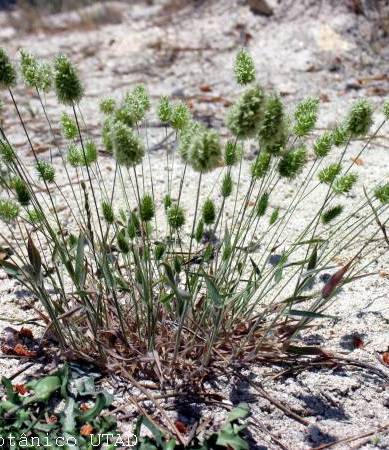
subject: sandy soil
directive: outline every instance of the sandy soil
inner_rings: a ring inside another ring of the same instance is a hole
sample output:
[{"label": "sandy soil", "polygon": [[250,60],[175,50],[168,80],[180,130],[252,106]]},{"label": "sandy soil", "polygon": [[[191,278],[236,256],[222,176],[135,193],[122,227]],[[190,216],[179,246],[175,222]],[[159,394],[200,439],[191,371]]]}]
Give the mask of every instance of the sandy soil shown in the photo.
[{"label": "sandy soil", "polygon": [[[274,2],[275,14],[270,18],[252,14],[245,4],[220,0],[182,9],[171,16],[164,15],[163,5],[156,1],[154,6],[122,5],[119,23],[91,27],[68,18],[67,31],[57,29],[67,21],[56,17],[47,19],[50,30],[24,34],[13,29],[2,12],[0,18],[3,24],[2,43],[12,55],[20,47],[26,47],[43,57],[51,57],[60,51],[69,55],[77,64],[86,85],[86,97],[81,106],[91,135],[99,137],[100,117],[96,105],[103,94],[118,97],[135,83],[147,82],[153,98],[164,93],[189,99],[196,117],[223,130],[222,121],[227,107],[237,94],[231,75],[232,62],[237,49],[246,42],[256,61],[259,79],[266,88],[279,90],[289,107],[307,94],[320,96],[322,102],[319,129],[334,122],[357,97],[368,96],[378,110],[386,93],[388,65],[384,46],[379,47],[380,40],[369,44],[370,30],[366,17],[352,14],[344,8],[314,1],[297,2],[288,8]],[[249,428],[252,438],[251,448],[266,449],[281,448],[274,439],[269,441],[269,432],[288,449],[309,449],[324,443],[372,430],[389,421],[389,394],[386,390],[387,382],[367,370],[350,366],[303,370],[297,374],[274,377],[268,375],[283,369],[253,366],[245,372],[282,403],[306,419],[310,424],[303,425],[289,418],[273,405],[256,395],[252,387],[233,378],[222,380],[207,389],[221,392],[232,405],[242,400],[249,401],[256,424]],[[365,278],[346,287],[329,312],[342,318],[303,335],[304,342],[323,346],[345,356],[366,362],[389,374],[389,370],[379,362],[378,353],[387,350],[389,343],[389,308],[388,304],[389,278],[384,274]],[[388,141],[383,136],[368,148],[358,169],[360,176],[359,189],[389,179]],[[26,299],[31,295],[1,273],[0,278],[0,331],[14,320],[31,317],[31,311],[25,311]],[[38,100],[19,87],[16,98],[21,102],[35,144],[47,149],[49,134],[38,114]],[[30,156],[7,97],[1,94],[7,104],[4,122],[12,141],[26,157]],[[335,449],[361,448],[366,449],[389,448],[388,431],[362,441],[338,444]],[[387,248],[377,249],[371,271],[388,271],[389,261]],[[171,413],[193,421],[194,411],[209,415],[208,406],[199,404],[190,409],[175,408]],[[0,374],[9,376],[19,369],[18,360],[0,358]],[[287,232],[292,232],[309,218],[311,204],[304,204]],[[284,206],[290,197],[291,186],[285,186],[272,200],[272,206]],[[191,209],[194,175],[187,178],[183,205]],[[152,167],[165,167],[163,150],[151,154]],[[254,146],[247,151],[248,160],[243,165],[243,185],[249,180],[249,158],[255,150]],[[51,95],[46,99],[52,114],[58,117],[61,111]],[[159,171],[155,173],[155,185],[164,186],[166,173]],[[149,137],[152,145],[160,140],[160,130],[153,129]],[[364,348],[354,349],[353,336],[362,337]],[[212,410],[215,422],[222,420],[225,410]],[[102,158],[102,165],[107,172],[113,167],[110,159]],[[345,157],[350,161],[360,146],[352,146]],[[211,187],[219,175],[215,171],[206,179]],[[54,159],[59,174],[62,169],[58,155]],[[174,180],[179,181],[180,165],[179,161]],[[348,201],[350,209],[357,199],[350,197]]]}]

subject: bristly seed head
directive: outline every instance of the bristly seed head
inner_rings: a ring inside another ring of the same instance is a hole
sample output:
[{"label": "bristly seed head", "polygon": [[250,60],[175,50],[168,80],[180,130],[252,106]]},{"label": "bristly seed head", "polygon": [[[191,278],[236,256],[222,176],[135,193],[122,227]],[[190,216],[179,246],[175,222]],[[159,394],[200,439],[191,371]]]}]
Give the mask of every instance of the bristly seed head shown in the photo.
[{"label": "bristly seed head", "polygon": [[4,49],[0,47],[0,89],[6,89],[10,88],[16,84],[16,70],[12,64],[10,59]]},{"label": "bristly seed head", "polygon": [[216,131],[205,129],[195,133],[191,140],[189,151],[189,163],[194,170],[200,172],[209,172],[220,166],[221,160],[221,147],[219,135]]},{"label": "bristly seed head", "polygon": [[349,192],[357,181],[357,175],[353,173],[352,173],[345,175],[335,180],[333,187],[334,192],[337,194],[345,194]]},{"label": "bristly seed head", "polygon": [[389,100],[386,100],[383,107],[383,115],[384,113],[385,120],[389,120]]},{"label": "bristly seed head", "polygon": [[44,214],[41,210],[34,208],[27,211],[28,216],[28,220],[34,225],[36,225],[44,221]]},{"label": "bristly seed head", "polygon": [[278,169],[280,176],[291,179],[296,177],[303,169],[307,161],[307,151],[305,147],[299,147],[288,152],[284,153],[278,165]]},{"label": "bristly seed head", "polygon": [[174,204],[169,207],[167,214],[168,223],[172,230],[177,230],[181,228],[184,224],[185,222],[185,214],[183,208],[175,204]]},{"label": "bristly seed head", "polygon": [[191,115],[187,105],[183,102],[179,102],[173,106],[170,116],[170,123],[173,129],[178,130],[183,130],[187,126],[191,119]]},{"label": "bristly seed head", "polygon": [[246,85],[254,81],[256,77],[256,72],[254,62],[251,56],[245,49],[241,49],[238,53],[235,60],[234,68],[235,76],[236,80],[239,85]]},{"label": "bristly seed head", "polygon": [[131,92],[126,95],[123,106],[124,110],[128,112],[130,119],[128,125],[131,123],[135,124],[141,122],[145,117],[147,112],[150,108],[150,100],[149,95],[146,89],[143,85],[137,85]]},{"label": "bristly seed head", "polygon": [[385,184],[377,187],[374,192],[375,197],[383,204],[388,204],[389,202],[389,182]]},{"label": "bristly seed head", "polygon": [[271,215],[269,220],[269,224],[272,225],[278,220],[279,214],[279,209],[278,207],[274,209]]},{"label": "bristly seed head", "polygon": [[36,164],[36,169],[40,178],[48,183],[53,183],[55,180],[55,168],[49,163],[43,160],[38,160]]},{"label": "bristly seed head", "polygon": [[59,55],[55,60],[54,65],[54,83],[58,101],[63,104],[73,106],[79,103],[83,96],[84,91],[76,70],[67,57],[63,55]]},{"label": "bristly seed head", "polygon": [[129,251],[130,250],[128,238],[126,232],[127,231],[123,228],[118,232],[117,237],[117,243],[120,250],[123,254],[127,254]]},{"label": "bristly seed head", "polygon": [[199,122],[191,121],[181,130],[180,130],[178,134],[179,138],[179,144],[178,151],[181,157],[185,163],[189,163],[190,147],[193,139],[195,135],[205,128]]},{"label": "bristly seed head", "polygon": [[332,141],[335,146],[339,147],[346,144],[350,136],[350,135],[346,127],[346,126],[341,124],[334,128],[334,129],[331,133]]},{"label": "bristly seed head", "polygon": [[202,210],[202,219],[204,223],[204,224],[209,225],[213,224],[215,222],[216,216],[215,204],[212,200],[208,198],[204,203]]},{"label": "bristly seed head", "polygon": [[242,145],[238,144],[236,141],[234,142],[230,140],[229,142],[228,140],[225,146],[224,159],[226,166],[233,166],[239,161],[243,154],[243,150]]},{"label": "bristly seed head", "polygon": [[341,205],[336,205],[336,206],[328,208],[327,210],[322,213],[321,218],[323,224],[328,224],[341,214],[343,210],[343,206]]},{"label": "bristly seed head", "polygon": [[271,160],[271,154],[263,151],[258,154],[258,155],[251,167],[251,174],[252,178],[256,179],[264,177],[264,176],[267,172],[269,168]]},{"label": "bristly seed head", "polygon": [[20,212],[20,208],[18,204],[15,202],[11,200],[7,199],[0,199],[0,220],[1,220],[7,223],[11,222],[17,218]]},{"label": "bristly seed head", "polygon": [[78,130],[77,125],[75,121],[68,113],[64,112],[63,112],[60,119],[61,129],[63,137],[69,140],[73,140],[77,138],[78,136]]},{"label": "bristly seed head", "polygon": [[232,192],[233,186],[233,181],[230,173],[226,173],[222,181],[221,192],[222,197],[226,198],[230,196]]},{"label": "bristly seed head", "polygon": [[158,117],[161,123],[165,125],[169,124],[172,118],[173,109],[168,97],[166,96],[162,96],[159,101],[157,113],[158,113]]},{"label": "bristly seed head", "polygon": [[242,139],[248,138],[254,136],[258,130],[262,119],[263,113],[264,94],[262,88],[257,85],[246,90],[238,101],[232,107],[229,112],[226,123],[228,127],[234,135]]},{"label": "bristly seed head", "polygon": [[3,162],[7,164],[12,164],[15,160],[16,156],[15,152],[13,148],[7,141],[0,139],[0,156]]},{"label": "bristly seed head", "polygon": [[318,115],[319,100],[316,98],[307,98],[299,103],[296,108],[294,115],[295,121],[294,129],[294,133],[299,137],[303,137],[309,134],[313,129],[317,121]]},{"label": "bristly seed head", "polygon": [[100,107],[100,110],[103,114],[108,115],[113,114],[116,108],[116,103],[115,99],[111,97],[104,98],[106,99],[101,100],[99,107]]},{"label": "bristly seed head", "polygon": [[340,173],[342,169],[342,168],[341,164],[337,163],[332,163],[323,169],[319,172],[318,177],[321,183],[331,184]]},{"label": "bristly seed head", "polygon": [[373,110],[371,105],[368,101],[364,99],[360,99],[353,105],[348,115],[346,122],[346,126],[347,130],[352,137],[358,137],[363,136],[367,134],[370,128],[373,123]]},{"label": "bristly seed head", "polygon": [[114,153],[116,159],[119,165],[122,165],[126,167],[132,167],[140,163],[144,155],[144,148],[138,136],[133,131],[131,128],[121,122],[116,122],[112,127],[112,138]]},{"label": "bristly seed head", "polygon": [[258,199],[256,207],[256,212],[258,217],[262,217],[266,212],[268,205],[269,195],[266,191],[265,193],[263,193],[259,199]]},{"label": "bristly seed head", "polygon": [[26,85],[26,86],[39,89],[45,92],[49,91],[52,85],[52,70],[50,65],[45,63],[40,62],[35,56],[24,50],[20,50],[21,60],[20,64],[22,76]]},{"label": "bristly seed head", "polygon": [[22,206],[27,206],[30,202],[31,198],[31,194],[26,183],[20,178],[17,177],[12,180],[11,181],[11,185],[12,187],[15,191],[17,198],[19,202]]},{"label": "bristly seed head", "polygon": [[148,194],[145,194],[141,200],[140,205],[140,218],[145,222],[149,222],[154,216],[155,212],[155,208],[152,196]]},{"label": "bristly seed head", "polygon": [[101,204],[102,213],[105,220],[108,224],[113,224],[115,219],[113,208],[111,204],[106,201],[103,201]]},{"label": "bristly seed head", "polygon": [[261,149],[270,153],[278,153],[285,147],[287,138],[286,126],[283,109],[283,105],[281,99],[276,95],[267,98],[265,105],[263,117],[259,130],[259,144]]},{"label": "bristly seed head", "polygon": [[317,158],[322,158],[326,157],[329,153],[333,144],[333,137],[331,133],[327,131],[320,136],[315,141],[313,149],[315,154]]}]

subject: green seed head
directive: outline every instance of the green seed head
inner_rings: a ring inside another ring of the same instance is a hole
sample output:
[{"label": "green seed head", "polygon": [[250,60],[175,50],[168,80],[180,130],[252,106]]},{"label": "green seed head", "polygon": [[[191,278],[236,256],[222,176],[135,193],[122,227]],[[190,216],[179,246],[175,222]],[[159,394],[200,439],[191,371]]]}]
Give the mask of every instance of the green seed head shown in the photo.
[{"label": "green seed head", "polygon": [[387,101],[384,104],[383,109],[383,113],[386,120],[389,120],[389,100],[385,100]]},{"label": "green seed head", "polygon": [[113,144],[111,135],[111,131],[113,122],[111,117],[107,117],[104,121],[103,123],[102,132],[102,141],[105,148],[107,152],[112,153],[113,151]]},{"label": "green seed head", "polygon": [[279,214],[279,208],[275,208],[272,213],[269,220],[269,224],[272,225],[278,220]]},{"label": "green seed head", "polygon": [[331,133],[326,131],[322,135],[317,138],[314,144],[314,152],[317,158],[322,158],[326,157],[329,153],[331,149],[333,142],[333,138]]},{"label": "green seed head", "polygon": [[145,118],[147,112],[150,108],[150,99],[148,93],[146,89],[143,85],[137,85],[131,92],[126,95],[124,102],[125,108],[128,112],[130,116],[133,123],[137,123],[141,121]]},{"label": "green seed head", "polygon": [[343,206],[341,205],[337,205],[329,208],[322,213],[321,218],[323,224],[328,224],[341,214],[343,210]]},{"label": "green seed head", "polygon": [[292,179],[296,177],[303,169],[307,161],[307,152],[305,147],[299,147],[288,152],[284,154],[279,162],[278,166],[278,170],[281,177]]},{"label": "green seed head", "polygon": [[202,172],[210,172],[220,165],[221,159],[221,147],[219,135],[215,130],[205,130],[197,133],[192,138],[189,151],[189,163],[195,171]]},{"label": "green seed head", "polygon": [[84,158],[82,150],[74,144],[70,144],[68,148],[67,155],[67,159],[70,165],[74,167],[80,167],[84,165]]},{"label": "green seed head", "polygon": [[0,199],[0,220],[4,221],[5,222],[11,222],[17,218],[20,212],[20,208],[18,204],[16,202],[6,199]]},{"label": "green seed head", "polygon": [[115,219],[112,204],[107,202],[108,201],[103,201],[101,204],[102,213],[105,220],[108,224],[113,224]]},{"label": "green seed head", "polygon": [[162,96],[159,101],[157,113],[158,113],[158,117],[161,123],[165,125],[169,124],[171,120],[173,109],[172,111],[172,106],[167,96]]},{"label": "green seed head", "polygon": [[236,104],[232,106],[229,112],[226,123],[228,127],[234,135],[242,139],[254,136],[258,131],[263,115],[264,94],[262,88],[257,85],[246,90]]},{"label": "green seed head", "polygon": [[232,178],[230,173],[227,173],[224,177],[222,181],[221,192],[222,197],[226,198],[230,196],[232,192],[233,187],[233,183]]},{"label": "green seed head", "polygon": [[85,154],[86,164],[89,165],[97,161],[98,155],[97,148],[94,142],[89,140],[85,144]]},{"label": "green seed head", "polygon": [[349,192],[357,181],[357,175],[353,173],[351,173],[336,179],[333,185],[333,189],[336,194],[345,194]]},{"label": "green seed head", "polygon": [[102,100],[101,101],[99,106],[101,112],[106,115],[109,115],[114,113],[116,106],[116,101],[112,97],[108,97]]},{"label": "green seed head", "polygon": [[389,202],[389,183],[386,183],[386,184],[379,186],[375,189],[374,194],[377,199],[383,204],[388,204]]},{"label": "green seed head", "polygon": [[73,140],[77,138],[78,134],[78,130],[77,125],[75,121],[70,115],[65,112],[63,112],[61,116],[60,125],[61,123],[61,130],[63,137],[69,140]]},{"label": "green seed head", "polygon": [[367,100],[361,99],[356,102],[351,109],[346,120],[346,127],[348,132],[352,137],[356,137],[363,136],[367,134],[370,128],[373,123],[373,110],[371,104]]},{"label": "green seed head", "polygon": [[135,239],[140,229],[140,223],[137,214],[133,211],[132,210],[128,223],[128,228],[127,226],[128,235],[131,240]]},{"label": "green seed head", "polygon": [[331,184],[340,173],[342,169],[342,166],[338,163],[332,163],[320,171],[318,177],[321,183]]},{"label": "green seed head", "polygon": [[36,225],[43,222],[44,220],[44,214],[41,210],[34,208],[35,209],[28,210],[27,215],[28,213],[28,219],[32,224]]},{"label": "green seed head", "polygon": [[55,60],[54,65],[54,83],[58,101],[63,104],[72,106],[79,103],[83,96],[84,91],[76,70],[67,57],[63,55],[59,55]]},{"label": "green seed head", "polygon": [[294,132],[298,137],[302,137],[308,135],[312,130],[315,126],[317,120],[318,114],[319,100],[315,98],[307,98],[299,103],[296,108],[294,115],[295,121]]},{"label": "green seed head", "polygon": [[332,141],[333,145],[339,147],[346,144],[348,140],[350,135],[345,125],[338,125],[331,133]]},{"label": "green seed head", "polygon": [[268,205],[269,195],[266,191],[265,193],[263,193],[259,199],[258,199],[256,207],[256,212],[258,217],[262,217],[266,212]]},{"label": "green seed head", "polygon": [[20,51],[21,58],[20,65],[22,76],[26,86],[39,89],[45,91],[45,92],[49,90],[52,84],[52,70],[50,65],[43,63],[39,62],[37,58],[33,55],[24,50]]},{"label": "green seed head", "polygon": [[243,153],[243,149],[241,145],[236,142],[230,141],[228,141],[225,146],[224,159],[226,166],[232,166],[236,164],[240,159],[241,158]]},{"label": "green seed head", "polygon": [[196,228],[194,237],[196,241],[198,243],[202,241],[204,234],[204,223],[202,219],[200,219]]},{"label": "green seed head", "polygon": [[271,160],[271,156],[269,153],[261,151],[258,155],[251,167],[251,174],[252,178],[256,179],[264,177],[268,170],[270,165]]},{"label": "green seed head", "polygon": [[256,73],[254,62],[251,56],[246,50],[242,49],[238,53],[235,60],[234,71],[236,80],[239,85],[245,85],[255,81]]},{"label": "green seed head", "polygon": [[205,129],[200,123],[194,121],[190,121],[185,128],[182,129],[179,133],[179,146],[178,150],[184,162],[189,163],[189,156],[190,148],[192,141],[198,132]]},{"label": "green seed head", "polygon": [[16,72],[7,54],[4,49],[0,48],[0,89],[6,89],[11,87],[16,84]]},{"label": "green seed head", "polygon": [[49,163],[43,160],[38,160],[36,164],[36,169],[40,178],[44,181],[48,183],[53,183],[55,179],[55,168]]},{"label": "green seed head", "polygon": [[160,261],[163,257],[165,253],[166,249],[166,246],[162,243],[158,243],[155,248],[155,257],[156,261]]},{"label": "green seed head", "polygon": [[151,195],[147,194],[141,199],[140,206],[140,216],[143,222],[149,222],[154,217],[155,211],[154,203],[152,198]]},{"label": "green seed head", "polygon": [[170,227],[174,230],[178,230],[179,229],[184,225],[185,221],[185,214],[183,208],[177,205],[171,205],[167,212],[168,223]]},{"label": "green seed head", "polygon": [[120,250],[123,254],[127,254],[129,251],[129,243],[128,238],[126,234],[126,230],[123,228],[118,232],[117,237],[117,243]]},{"label": "green seed head", "polygon": [[284,125],[284,118],[283,105],[281,100],[278,95],[274,95],[267,98],[264,106],[264,110],[263,117],[259,130],[259,137],[261,142],[266,142],[270,141],[277,135],[279,131]]},{"label": "green seed head", "polygon": [[120,122],[116,122],[112,127],[112,140],[115,157],[119,165],[122,165],[126,167],[131,167],[137,165],[142,161],[144,154],[144,149],[143,145],[138,137],[131,128]]},{"label": "green seed head", "polygon": [[29,192],[28,187],[24,181],[20,178],[14,178],[11,183],[12,186],[15,191],[17,198],[19,202],[22,206],[26,206],[30,203],[31,197],[30,190]]},{"label": "green seed head", "polygon": [[216,216],[215,204],[212,200],[208,198],[204,203],[202,210],[202,219],[204,223],[204,224],[209,225],[213,224],[215,222]]},{"label": "green seed head", "polygon": [[182,102],[180,102],[173,106],[171,113],[170,123],[172,127],[176,130],[183,130],[188,124],[191,118],[191,115],[187,105]]},{"label": "green seed head", "polygon": [[2,160],[5,164],[11,164],[15,161],[16,157],[15,151],[14,150],[12,146],[7,142],[0,139],[0,156]]},{"label": "green seed head", "polygon": [[172,204],[172,200],[171,196],[167,194],[166,196],[165,194],[164,201],[164,206],[165,210],[169,210],[168,209]]}]

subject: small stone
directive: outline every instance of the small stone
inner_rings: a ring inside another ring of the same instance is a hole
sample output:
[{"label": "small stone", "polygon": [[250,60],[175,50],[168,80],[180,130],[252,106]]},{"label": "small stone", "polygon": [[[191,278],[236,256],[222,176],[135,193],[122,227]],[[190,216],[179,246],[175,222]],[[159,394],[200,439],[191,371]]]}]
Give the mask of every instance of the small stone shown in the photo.
[{"label": "small stone", "polygon": [[273,9],[271,8],[266,0],[247,0],[247,4],[248,4],[252,13],[262,15],[269,16],[273,15]]}]

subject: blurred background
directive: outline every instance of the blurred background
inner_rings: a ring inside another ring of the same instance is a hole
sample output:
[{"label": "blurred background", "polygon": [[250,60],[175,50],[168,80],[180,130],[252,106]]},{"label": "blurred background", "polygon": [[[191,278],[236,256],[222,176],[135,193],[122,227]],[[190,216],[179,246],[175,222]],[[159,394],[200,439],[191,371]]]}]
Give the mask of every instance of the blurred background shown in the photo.
[{"label": "blurred background", "polygon": [[[239,92],[233,80],[232,67],[236,52],[243,46],[248,48],[256,61],[259,81],[268,89],[279,91],[288,105],[307,95],[319,96],[326,114],[325,126],[356,97],[367,96],[378,106],[389,93],[389,0],[148,0],[108,1],[100,2],[88,0],[0,0],[0,44],[17,60],[18,49],[24,47],[41,57],[50,59],[60,52],[67,54],[76,64],[85,83],[86,97],[83,106],[92,129],[99,127],[98,100],[107,95],[119,96],[137,83],[146,83],[153,97],[165,94],[184,99],[189,103],[197,117],[210,125],[222,125],[225,111]],[[20,86],[18,92],[21,102],[27,96]]]}]

